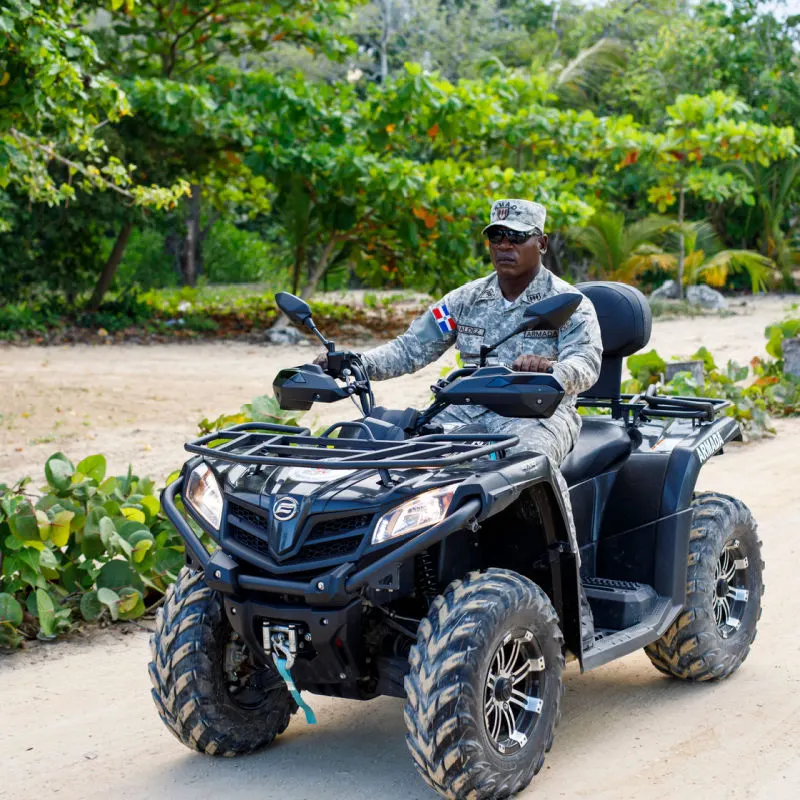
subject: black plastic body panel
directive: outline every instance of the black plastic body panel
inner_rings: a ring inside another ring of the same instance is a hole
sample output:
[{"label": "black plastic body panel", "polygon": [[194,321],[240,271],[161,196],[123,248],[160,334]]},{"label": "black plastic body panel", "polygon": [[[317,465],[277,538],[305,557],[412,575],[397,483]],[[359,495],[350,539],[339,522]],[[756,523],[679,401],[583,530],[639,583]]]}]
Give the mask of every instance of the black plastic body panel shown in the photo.
[{"label": "black plastic body panel", "polygon": [[563,386],[552,374],[516,372],[503,365],[479,368],[470,377],[463,377],[447,385],[439,391],[436,400],[454,405],[469,405],[482,406],[504,417],[521,418],[548,418],[554,413],[564,396]]},{"label": "black plastic body panel", "polygon": [[312,364],[308,364],[298,367],[283,369],[278,373],[273,382],[273,391],[281,409],[305,411],[311,409],[314,402],[330,403],[348,397],[347,391],[330,376],[324,372],[320,366]]}]

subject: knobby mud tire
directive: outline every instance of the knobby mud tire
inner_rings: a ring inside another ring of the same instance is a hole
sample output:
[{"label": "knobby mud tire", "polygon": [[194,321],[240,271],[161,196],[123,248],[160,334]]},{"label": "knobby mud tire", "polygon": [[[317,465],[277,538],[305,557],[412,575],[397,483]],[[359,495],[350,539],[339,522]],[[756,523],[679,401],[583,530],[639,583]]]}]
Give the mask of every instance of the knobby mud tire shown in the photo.
[{"label": "knobby mud tire", "polygon": [[[756,523],[749,509],[737,499],[721,493],[697,493],[693,500],[693,514],[689,545],[686,605],[675,621],[661,638],[646,647],[645,651],[653,664],[662,674],[688,681],[723,680],[737,670],[745,660],[756,635],[757,623],[761,615],[761,599],[764,589],[762,578],[764,566]],[[717,625],[714,613],[715,569],[726,543],[733,538],[738,539],[748,559],[747,587],[749,595],[739,629],[725,639]]]},{"label": "knobby mud tire", "polygon": [[[407,700],[404,711],[409,751],[422,778],[443,797],[455,799],[490,800],[509,797],[525,788],[542,767],[546,753],[550,750],[559,714],[563,686],[561,676],[564,665],[563,640],[555,611],[545,592],[528,579],[510,570],[490,569],[483,573],[471,572],[465,579],[452,582],[432,604],[427,617],[420,623],[417,641],[409,653],[410,670],[405,682]],[[484,688],[491,658],[508,631],[521,627],[532,632],[545,659],[543,707],[528,742],[514,755],[501,755],[489,740],[484,719]]]},{"label": "knobby mud tire", "polygon": [[242,708],[235,703],[228,692],[228,683],[224,674],[225,647],[230,640],[232,630],[225,615],[220,595],[207,587],[202,573],[183,568],[175,584],[167,590],[164,606],[158,611],[155,632],[150,641],[152,660],[148,667],[153,688],[151,693],[160,717],[168,729],[188,748],[211,755],[230,756],[248,753],[266,746],[288,726],[291,715],[297,708],[286,689],[273,690],[257,708]]}]

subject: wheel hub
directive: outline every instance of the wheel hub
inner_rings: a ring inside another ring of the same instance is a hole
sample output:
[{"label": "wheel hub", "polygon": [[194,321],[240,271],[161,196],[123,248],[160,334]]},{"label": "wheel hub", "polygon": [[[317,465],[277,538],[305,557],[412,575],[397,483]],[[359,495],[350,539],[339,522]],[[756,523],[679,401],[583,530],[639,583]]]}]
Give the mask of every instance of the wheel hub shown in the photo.
[{"label": "wheel hub", "polygon": [[749,561],[738,539],[729,539],[724,546],[715,569],[715,586],[712,599],[714,616],[718,631],[723,638],[727,638],[736,632],[739,628],[749,600],[749,592],[747,588],[749,576]]},{"label": "wheel hub", "polygon": [[491,660],[486,679],[484,695],[484,719],[487,735],[493,746],[502,754],[509,754],[519,751],[528,741],[543,709],[545,684],[545,661],[537,641],[532,632],[523,630],[507,634],[496,650]]},{"label": "wheel hub", "polygon": [[508,677],[502,676],[495,682],[494,693],[496,699],[501,702],[506,702],[512,697],[513,683]]}]

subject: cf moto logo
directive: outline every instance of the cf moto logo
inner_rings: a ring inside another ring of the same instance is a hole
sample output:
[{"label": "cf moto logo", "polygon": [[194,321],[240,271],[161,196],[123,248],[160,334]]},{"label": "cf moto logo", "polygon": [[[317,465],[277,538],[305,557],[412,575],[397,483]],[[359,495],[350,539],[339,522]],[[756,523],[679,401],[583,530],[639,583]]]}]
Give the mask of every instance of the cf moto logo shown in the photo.
[{"label": "cf moto logo", "polygon": [[290,497],[286,497],[276,502],[273,508],[273,514],[274,518],[280,521],[287,521],[295,517],[298,512],[298,504],[296,500]]}]

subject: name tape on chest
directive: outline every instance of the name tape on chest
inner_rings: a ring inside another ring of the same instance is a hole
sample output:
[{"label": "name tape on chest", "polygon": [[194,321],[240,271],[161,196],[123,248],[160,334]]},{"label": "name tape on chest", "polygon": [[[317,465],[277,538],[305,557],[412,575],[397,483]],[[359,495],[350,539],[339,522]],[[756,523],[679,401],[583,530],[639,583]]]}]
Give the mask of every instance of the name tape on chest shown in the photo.
[{"label": "name tape on chest", "polygon": [[460,325],[458,329],[460,334],[466,335],[477,336],[481,337],[485,336],[485,329],[483,328],[467,325]]},{"label": "name tape on chest", "polygon": [[446,304],[443,302],[431,308],[431,312],[438,326],[443,333],[449,333],[456,330],[456,323],[449,311]]},{"label": "name tape on chest", "polygon": [[531,330],[523,332],[524,338],[545,339],[552,339],[557,338],[558,332],[554,330]]}]

